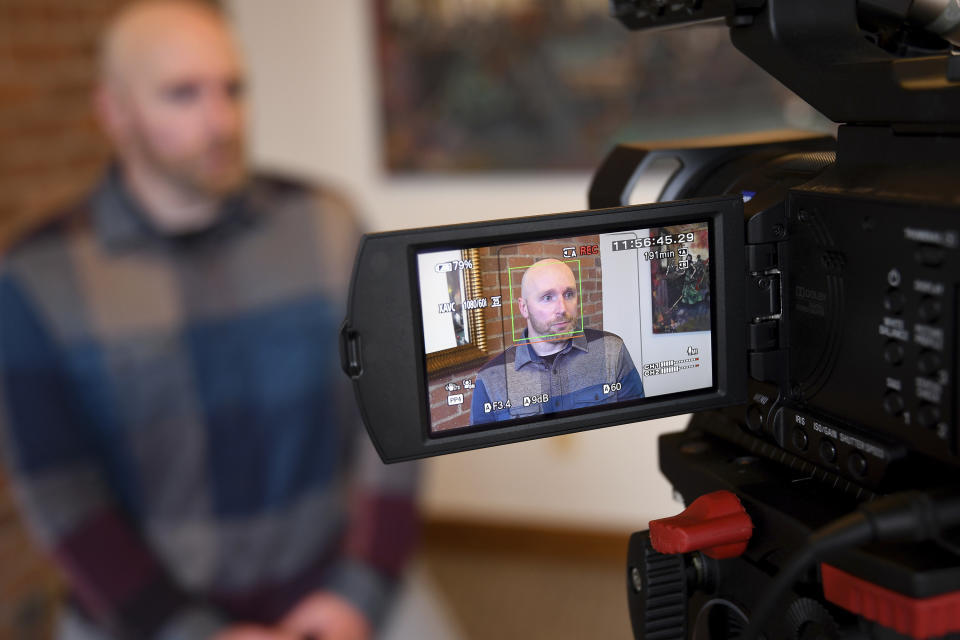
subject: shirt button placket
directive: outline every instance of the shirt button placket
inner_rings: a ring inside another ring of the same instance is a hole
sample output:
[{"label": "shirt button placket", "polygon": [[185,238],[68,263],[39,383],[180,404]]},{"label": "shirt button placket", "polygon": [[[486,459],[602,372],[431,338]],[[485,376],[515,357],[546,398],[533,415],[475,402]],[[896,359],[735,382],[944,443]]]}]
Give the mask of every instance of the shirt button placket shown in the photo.
[{"label": "shirt button placket", "polygon": [[555,398],[559,398],[562,393],[560,385],[560,378],[558,362],[559,355],[555,360],[552,370],[551,384],[550,387],[551,389],[550,398],[552,402]]}]

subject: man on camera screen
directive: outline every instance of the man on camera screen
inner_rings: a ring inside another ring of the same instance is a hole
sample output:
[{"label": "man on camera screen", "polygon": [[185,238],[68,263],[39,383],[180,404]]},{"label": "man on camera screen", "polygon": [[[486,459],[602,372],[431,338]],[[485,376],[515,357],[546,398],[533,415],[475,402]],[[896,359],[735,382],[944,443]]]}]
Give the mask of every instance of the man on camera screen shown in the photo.
[{"label": "man on camera screen", "polygon": [[543,413],[588,407],[603,403],[627,400],[644,397],[643,383],[630,355],[621,338],[608,332],[585,328],[579,313],[580,298],[578,281],[569,265],[561,260],[549,258],[537,262],[525,270],[521,282],[521,294],[517,301],[518,310],[526,322],[522,342],[509,347],[485,364],[478,372],[471,408],[471,424],[513,419]]},{"label": "man on camera screen", "polygon": [[605,233],[530,240],[514,243],[420,252],[417,261],[431,434],[439,434],[469,427],[498,427],[509,421],[584,409],[601,409],[654,396],[709,387],[713,384],[709,244],[707,223],[695,222],[672,226],[615,230]]}]

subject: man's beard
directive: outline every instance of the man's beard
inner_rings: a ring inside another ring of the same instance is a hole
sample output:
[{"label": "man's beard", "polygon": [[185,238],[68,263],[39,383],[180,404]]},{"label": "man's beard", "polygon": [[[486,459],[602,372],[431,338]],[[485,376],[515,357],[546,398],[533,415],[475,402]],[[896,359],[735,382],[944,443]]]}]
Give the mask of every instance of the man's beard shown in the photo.
[{"label": "man's beard", "polygon": [[[148,141],[140,136],[139,142],[144,158],[153,169],[171,183],[183,190],[207,197],[222,197],[237,191],[246,179],[248,172],[243,141],[242,137],[228,138],[212,141],[202,151],[173,160],[164,157],[155,151]],[[215,162],[221,166],[215,167],[208,166]]]},{"label": "man's beard", "polygon": [[[528,320],[535,333],[540,336],[546,336],[559,333],[568,334],[576,330],[576,316],[564,316],[560,318],[555,318],[542,325],[531,315]],[[571,326],[561,331],[552,329],[552,325],[556,324],[562,322],[569,322]]]}]

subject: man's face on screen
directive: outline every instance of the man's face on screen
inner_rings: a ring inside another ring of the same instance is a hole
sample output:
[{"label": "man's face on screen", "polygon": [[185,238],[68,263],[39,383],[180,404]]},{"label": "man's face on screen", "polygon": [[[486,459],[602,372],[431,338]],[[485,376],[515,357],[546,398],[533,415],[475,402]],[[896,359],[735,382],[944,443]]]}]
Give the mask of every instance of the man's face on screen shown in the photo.
[{"label": "man's face on screen", "polygon": [[579,302],[576,278],[567,264],[557,260],[544,260],[534,264],[524,274],[521,286],[521,295],[518,301],[519,310],[527,322],[529,337],[546,336],[569,333],[577,329]]}]

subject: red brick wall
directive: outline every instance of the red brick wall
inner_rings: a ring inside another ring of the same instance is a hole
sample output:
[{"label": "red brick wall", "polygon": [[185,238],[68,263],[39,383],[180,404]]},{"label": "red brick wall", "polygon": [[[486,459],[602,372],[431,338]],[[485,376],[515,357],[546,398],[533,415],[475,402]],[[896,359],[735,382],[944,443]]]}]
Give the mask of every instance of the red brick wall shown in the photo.
[{"label": "red brick wall", "polygon": [[[521,338],[525,322],[515,302],[520,295],[520,285],[525,268],[544,258],[554,258],[567,261],[575,276],[579,276],[584,328],[602,329],[602,307],[600,303],[601,268],[599,255],[585,255],[572,258],[563,258],[563,249],[569,247],[593,246],[598,244],[598,236],[594,235],[559,241],[528,243],[481,251],[480,260],[485,289],[495,290],[503,294],[502,314],[486,313],[486,327],[491,353],[497,353]],[[511,324],[511,310],[514,316]]]},{"label": "red brick wall", "polygon": [[[82,194],[98,176],[109,154],[107,144],[96,127],[89,99],[94,78],[98,35],[108,18],[126,0],[0,0],[0,252],[18,234],[39,223],[51,212]],[[31,639],[49,638],[60,587],[56,574],[48,560],[36,552],[18,517],[5,482],[0,471],[0,638]]]},{"label": "red brick wall", "polygon": [[[515,343],[511,336],[511,329],[519,339],[526,322],[515,305],[520,293],[520,282],[524,268],[544,258],[571,259],[563,257],[563,249],[572,246],[579,247],[598,245],[598,236],[594,235],[559,241],[529,243],[479,250],[479,266],[482,271],[483,296],[502,295],[502,308],[485,308],[484,313],[488,352],[492,358]],[[468,426],[472,394],[469,389],[460,389],[453,393],[465,395],[463,404],[450,406],[447,402],[449,392],[443,388],[450,381],[461,384],[464,379],[474,379],[478,364],[431,377],[429,387],[431,415],[436,431]],[[583,327],[588,328],[603,329],[601,297],[601,263],[599,255],[588,255],[574,257],[580,261],[580,293],[582,301]],[[511,328],[511,306],[510,275],[512,271],[512,295],[514,320]],[[575,263],[570,265],[576,277],[578,271]]]},{"label": "red brick wall", "polygon": [[108,148],[95,123],[90,102],[90,93],[94,78],[98,35],[108,18],[126,0],[3,0],[0,4],[0,164],[0,251],[19,233],[41,221],[48,214],[85,191],[100,172],[108,156]]}]

